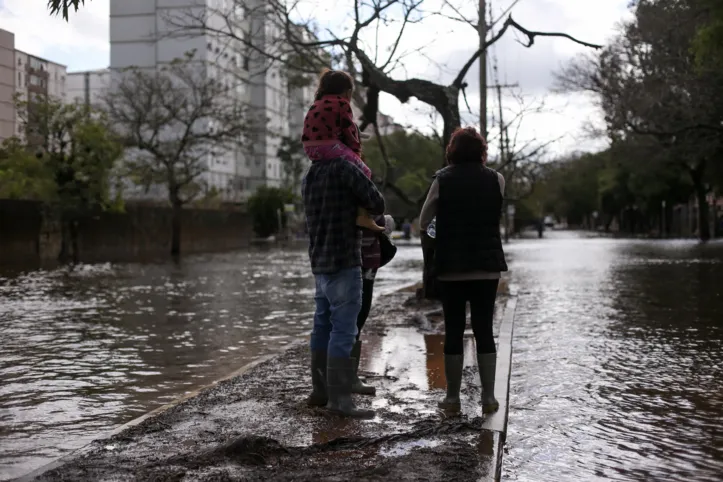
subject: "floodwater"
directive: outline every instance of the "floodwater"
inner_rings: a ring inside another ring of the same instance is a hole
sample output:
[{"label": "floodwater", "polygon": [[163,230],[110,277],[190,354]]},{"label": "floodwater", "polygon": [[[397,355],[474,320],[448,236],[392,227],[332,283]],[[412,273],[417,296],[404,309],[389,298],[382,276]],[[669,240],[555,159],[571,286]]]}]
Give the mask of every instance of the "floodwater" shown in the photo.
[{"label": "floodwater", "polygon": [[519,296],[514,328],[510,418],[503,472],[504,480],[533,482],[610,480],[631,481],[723,481],[723,242],[701,246],[689,241],[628,241],[605,239],[586,239],[553,234],[541,241],[521,241],[510,246],[512,283]]},{"label": "floodwater", "polygon": [[[37,271],[0,277],[0,480],[19,476],[83,445],[114,428],[192,390],[215,381],[259,357],[277,352],[280,348],[308,334],[313,312],[313,281],[305,248],[287,252],[275,250],[240,252],[189,257],[180,264],[118,264],[82,265],[73,270]],[[401,249],[391,265],[380,271],[375,291],[381,294],[409,283],[421,269],[417,248]]]},{"label": "floodwater", "polygon": [[[723,480],[723,244],[598,239],[567,233],[549,233],[546,239],[516,241],[509,245],[511,291],[517,296],[509,430],[504,461],[504,479],[513,481],[646,480]],[[67,271],[39,272],[0,279],[0,477],[13,477],[44,463],[169,400],[213,380],[308,333],[313,285],[304,251],[291,252],[249,252],[191,257],[179,265],[95,265]],[[378,294],[420,279],[420,248],[402,248],[392,266],[380,271]],[[428,353],[426,366],[415,367],[415,376],[429,388],[442,388],[440,336],[419,334],[417,345]]]}]

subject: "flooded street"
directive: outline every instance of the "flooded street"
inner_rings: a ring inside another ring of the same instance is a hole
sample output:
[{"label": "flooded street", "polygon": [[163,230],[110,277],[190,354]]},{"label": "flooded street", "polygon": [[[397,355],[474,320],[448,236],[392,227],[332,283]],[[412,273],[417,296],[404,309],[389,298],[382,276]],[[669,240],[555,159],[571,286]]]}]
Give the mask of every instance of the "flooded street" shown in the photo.
[{"label": "flooded street", "polygon": [[[0,480],[18,476],[91,441],[100,435],[188,392],[226,375],[261,356],[277,352],[283,346],[309,333],[313,308],[313,280],[304,248],[290,252],[274,251],[243,252],[189,257],[179,265],[169,264],[144,265],[134,264],[81,266],[72,272],[61,270],[0,277]],[[401,249],[392,269],[381,270],[377,287],[379,293],[395,289],[413,279],[421,268],[417,248]]]},{"label": "flooded street", "polygon": [[578,240],[566,234],[551,234],[544,241],[517,241],[509,250],[513,260],[511,276],[519,296],[515,326],[509,429],[503,469],[504,480],[531,482],[596,480],[645,481],[723,481],[723,243],[700,246],[688,241],[631,241],[600,239]]},{"label": "flooded street", "polygon": [[[503,468],[506,481],[639,480],[720,480],[723,473],[723,390],[723,243],[701,247],[691,242],[664,242],[588,239],[569,233],[549,233],[546,240],[518,240],[509,245],[511,291],[518,296],[515,330],[509,430]],[[74,271],[52,271],[0,277],[0,479],[18,476],[188,391],[208,383],[307,334],[311,319],[313,282],[304,250],[218,254],[189,258],[181,264],[84,266]],[[381,270],[376,293],[385,293],[420,279],[421,249],[401,248],[392,266]],[[414,367],[415,384],[441,389],[441,336],[416,334],[421,357],[426,352],[427,362]],[[374,370],[374,360],[366,360],[367,367]]]}]

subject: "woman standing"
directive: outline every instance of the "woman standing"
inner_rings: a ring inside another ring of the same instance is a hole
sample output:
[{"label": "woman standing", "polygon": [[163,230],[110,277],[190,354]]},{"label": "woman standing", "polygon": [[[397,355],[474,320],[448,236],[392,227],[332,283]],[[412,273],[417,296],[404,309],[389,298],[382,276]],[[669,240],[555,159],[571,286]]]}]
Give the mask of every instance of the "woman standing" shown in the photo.
[{"label": "woman standing", "polygon": [[470,303],[471,321],[476,343],[478,364],[482,388],[482,405],[484,414],[494,412],[500,407],[494,396],[496,362],[496,349],[492,330],[495,301],[501,272],[507,270],[500,234],[500,223],[503,205],[504,179],[500,174],[487,167],[487,143],[473,127],[459,128],[452,136],[446,151],[448,166],[438,172],[429,192],[420,216],[420,226],[425,231],[435,217],[436,247],[433,264],[435,275],[439,282],[445,322],[445,336],[444,347],[447,396],[438,406],[449,411],[460,411],[460,391],[463,368],[463,339],[466,322],[466,303]]}]

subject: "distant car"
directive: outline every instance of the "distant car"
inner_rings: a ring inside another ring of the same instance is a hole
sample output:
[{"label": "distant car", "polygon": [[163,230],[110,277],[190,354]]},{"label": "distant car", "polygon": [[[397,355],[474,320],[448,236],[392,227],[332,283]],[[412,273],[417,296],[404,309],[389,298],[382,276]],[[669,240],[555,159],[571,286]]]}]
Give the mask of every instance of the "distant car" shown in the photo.
[{"label": "distant car", "polygon": [[555,225],[555,221],[552,216],[546,216],[544,219],[544,225],[547,227],[551,228]]}]

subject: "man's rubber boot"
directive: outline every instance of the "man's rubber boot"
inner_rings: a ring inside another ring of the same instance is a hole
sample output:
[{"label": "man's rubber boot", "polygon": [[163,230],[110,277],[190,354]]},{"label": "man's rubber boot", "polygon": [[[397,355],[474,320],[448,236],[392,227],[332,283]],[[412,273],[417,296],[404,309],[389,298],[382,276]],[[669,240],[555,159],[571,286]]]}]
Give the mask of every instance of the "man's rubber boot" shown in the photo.
[{"label": "man's rubber boot", "polygon": [[352,358],[341,358],[329,357],[327,364],[327,383],[328,401],[327,408],[330,412],[344,417],[370,419],[374,418],[375,414],[374,410],[357,409],[353,401],[351,395],[351,388],[354,372],[354,364]]},{"label": "man's rubber boot", "polygon": [[354,370],[352,380],[352,386],[351,390],[353,394],[372,395],[376,395],[376,388],[372,386],[364,384],[358,377],[358,371],[360,363],[360,359],[362,344],[361,340],[357,340],[352,349],[351,354]]},{"label": "man's rubber boot", "polygon": [[479,372],[482,389],[482,408],[484,414],[493,413],[499,409],[499,404],[494,395],[496,367],[496,353],[489,353],[485,354],[477,354]]},{"label": "man's rubber boot", "polygon": [[460,393],[464,359],[463,355],[448,355],[444,354],[445,375],[447,387],[447,394],[444,400],[438,403],[439,408],[449,412],[460,412],[461,408]]},{"label": "man's rubber boot", "polygon": [[327,352],[315,351],[311,351],[311,366],[312,392],[307,399],[307,403],[309,406],[320,407],[326,406],[328,402],[328,395],[326,383],[327,373]]}]

